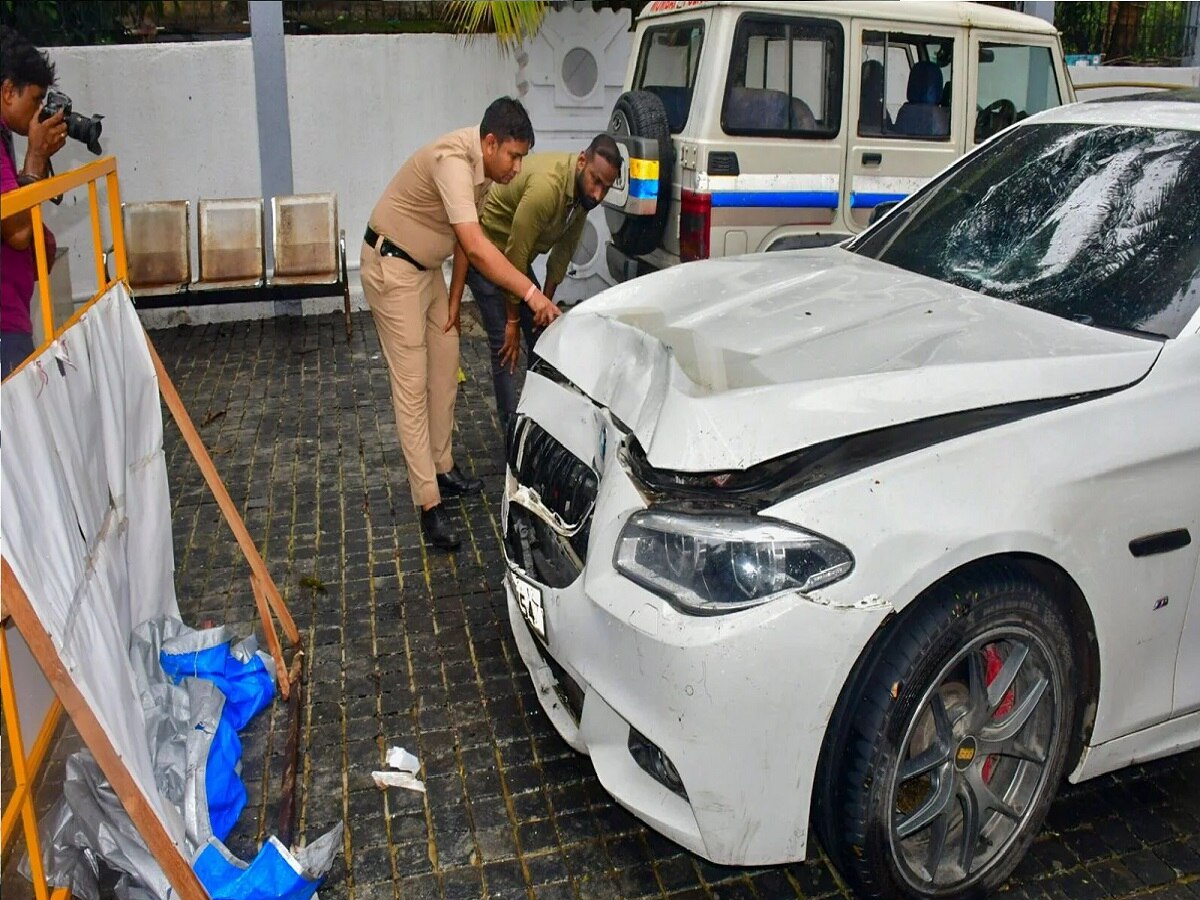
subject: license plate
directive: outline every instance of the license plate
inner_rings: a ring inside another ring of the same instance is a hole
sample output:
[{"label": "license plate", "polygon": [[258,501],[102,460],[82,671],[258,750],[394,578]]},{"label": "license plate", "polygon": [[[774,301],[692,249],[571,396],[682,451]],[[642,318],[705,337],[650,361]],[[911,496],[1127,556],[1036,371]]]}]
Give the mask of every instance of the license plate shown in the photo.
[{"label": "license plate", "polygon": [[515,575],[510,575],[517,601],[524,618],[534,632],[545,642],[546,637],[542,593],[538,587],[523,580]]}]

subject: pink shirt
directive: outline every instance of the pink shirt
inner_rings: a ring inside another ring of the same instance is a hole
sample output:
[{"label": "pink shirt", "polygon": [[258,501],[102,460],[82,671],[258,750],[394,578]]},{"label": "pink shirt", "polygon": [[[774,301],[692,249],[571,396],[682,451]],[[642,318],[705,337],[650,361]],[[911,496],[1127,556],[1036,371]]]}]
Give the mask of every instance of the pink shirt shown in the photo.
[{"label": "pink shirt", "polygon": [[[36,278],[36,266],[33,245],[22,251],[0,242],[0,330],[7,332],[32,333],[30,314],[30,303]],[[0,194],[7,193],[18,187],[16,162],[8,152],[11,136],[6,135],[4,140],[0,140]],[[56,250],[53,234],[45,228],[46,246],[50,263]],[[1,123],[0,128],[7,130]]]}]

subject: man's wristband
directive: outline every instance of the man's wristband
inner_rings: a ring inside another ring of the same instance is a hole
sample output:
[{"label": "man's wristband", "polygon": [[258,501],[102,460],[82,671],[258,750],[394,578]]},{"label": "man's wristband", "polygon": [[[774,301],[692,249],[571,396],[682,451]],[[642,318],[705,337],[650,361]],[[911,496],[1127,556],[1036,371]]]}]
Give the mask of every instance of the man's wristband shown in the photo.
[{"label": "man's wristband", "polygon": [[43,176],[27,172],[20,172],[17,176],[18,186],[27,186],[43,179]]},{"label": "man's wristband", "polygon": [[523,297],[522,302],[528,304],[534,294],[537,290],[537,284],[531,282],[530,286]]}]

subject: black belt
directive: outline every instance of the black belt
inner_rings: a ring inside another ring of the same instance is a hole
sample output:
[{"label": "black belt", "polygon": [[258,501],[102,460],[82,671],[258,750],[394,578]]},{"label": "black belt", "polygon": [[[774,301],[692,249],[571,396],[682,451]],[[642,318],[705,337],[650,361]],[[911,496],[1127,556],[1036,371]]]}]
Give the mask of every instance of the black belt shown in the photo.
[{"label": "black belt", "polygon": [[367,226],[364,237],[364,241],[382,256],[399,258],[408,262],[420,271],[427,271],[427,267],[421,264],[402,248],[386,237],[380,239],[380,235],[371,227]]}]

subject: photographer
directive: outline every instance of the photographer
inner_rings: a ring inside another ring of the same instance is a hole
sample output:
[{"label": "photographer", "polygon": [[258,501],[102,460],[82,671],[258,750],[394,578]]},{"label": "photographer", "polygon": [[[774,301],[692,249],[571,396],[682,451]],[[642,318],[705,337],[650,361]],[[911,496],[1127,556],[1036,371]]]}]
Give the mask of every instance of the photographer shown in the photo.
[{"label": "photographer", "polygon": [[[67,134],[63,109],[41,122],[37,118],[47,91],[54,82],[54,67],[46,55],[8,26],[0,27],[0,195],[46,177],[50,168],[50,157],[64,146]],[[31,212],[27,211],[3,219],[0,252],[0,353],[4,378],[34,351],[30,313],[30,302],[37,277]],[[17,168],[12,133],[27,137],[28,143],[22,167]],[[53,264],[56,242],[48,229],[44,229],[48,266]]]}]

